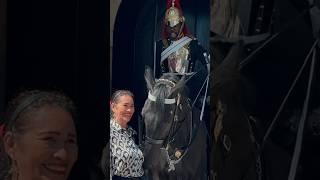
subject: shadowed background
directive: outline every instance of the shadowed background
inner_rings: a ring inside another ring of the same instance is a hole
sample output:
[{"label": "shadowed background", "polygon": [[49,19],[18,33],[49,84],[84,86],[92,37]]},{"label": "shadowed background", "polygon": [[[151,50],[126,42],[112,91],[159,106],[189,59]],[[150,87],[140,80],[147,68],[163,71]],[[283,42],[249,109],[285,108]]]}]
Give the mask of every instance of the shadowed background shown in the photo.
[{"label": "shadowed background", "polygon": [[62,90],[74,100],[78,109],[78,120],[79,156],[78,161],[75,166],[69,179],[91,179],[99,174],[96,168],[101,151],[107,140],[107,120],[106,122],[108,91],[108,77],[107,34],[107,1],[103,0],[95,1],[84,0],[56,1],[46,1],[34,0],[30,1],[14,0],[7,1],[1,0],[1,11],[0,27],[1,33],[0,72],[0,111],[4,113],[6,102],[20,90],[33,88]]}]

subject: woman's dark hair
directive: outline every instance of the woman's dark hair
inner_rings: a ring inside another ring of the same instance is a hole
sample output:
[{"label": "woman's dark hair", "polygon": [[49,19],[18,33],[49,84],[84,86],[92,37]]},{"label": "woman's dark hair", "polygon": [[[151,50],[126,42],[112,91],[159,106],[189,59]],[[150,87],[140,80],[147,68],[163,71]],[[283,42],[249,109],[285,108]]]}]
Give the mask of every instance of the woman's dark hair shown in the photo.
[{"label": "woman's dark hair", "polygon": [[[5,120],[4,121],[4,131],[6,132],[19,133],[23,132],[23,128],[26,122],[27,116],[30,112],[34,112],[40,109],[45,106],[50,106],[57,107],[61,108],[67,112],[70,113],[74,120],[76,119],[76,112],[74,104],[72,100],[64,94],[60,92],[56,91],[49,91],[31,90],[27,90],[29,91],[24,91],[20,93],[9,102],[7,107]],[[8,176],[9,170],[11,166],[11,161],[8,155],[5,154],[2,139],[1,137],[0,144],[0,155],[1,153],[0,159],[1,163],[0,168],[0,179],[6,179]],[[2,156],[3,153],[6,156]]]},{"label": "woman's dark hair", "polygon": [[131,96],[134,100],[134,96],[132,92],[128,90],[118,90],[114,92],[111,97],[111,102],[113,103],[117,103],[118,99],[119,99],[119,97],[126,95]]}]

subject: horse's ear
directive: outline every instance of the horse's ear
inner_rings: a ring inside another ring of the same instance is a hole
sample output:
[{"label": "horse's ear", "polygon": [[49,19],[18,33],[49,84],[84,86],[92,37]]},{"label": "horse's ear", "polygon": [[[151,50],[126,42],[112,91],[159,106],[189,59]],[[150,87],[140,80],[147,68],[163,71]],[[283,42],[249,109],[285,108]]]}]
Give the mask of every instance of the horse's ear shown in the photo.
[{"label": "horse's ear", "polygon": [[169,96],[169,98],[175,97],[180,91],[182,91],[185,86],[186,82],[187,82],[185,74],[180,80],[171,90]]},{"label": "horse's ear", "polygon": [[152,91],[155,84],[155,80],[153,75],[152,73],[152,69],[148,66],[146,66],[145,69],[145,73],[144,75],[148,90],[151,91]]}]

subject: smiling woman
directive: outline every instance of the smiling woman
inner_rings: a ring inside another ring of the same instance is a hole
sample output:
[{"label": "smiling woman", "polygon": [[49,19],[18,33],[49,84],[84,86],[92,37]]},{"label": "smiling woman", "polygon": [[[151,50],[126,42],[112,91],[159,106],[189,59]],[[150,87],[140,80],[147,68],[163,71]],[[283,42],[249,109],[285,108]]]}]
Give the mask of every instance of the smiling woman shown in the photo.
[{"label": "smiling woman", "polygon": [[[110,179],[116,180],[131,179],[141,179],[144,173],[142,166],[144,159],[142,152],[139,148],[135,143],[133,137],[136,131],[131,128],[128,123],[131,119],[134,112],[134,96],[130,91],[126,90],[119,90],[114,92],[111,98],[110,106],[112,111],[110,122],[110,141],[107,146],[110,144],[111,155],[110,160],[106,157],[102,160],[104,165],[102,165],[106,175],[106,179],[109,179],[108,170],[110,170]],[[108,156],[108,152],[106,150],[104,155]],[[109,168],[108,165],[107,161],[111,163]]]},{"label": "smiling woman", "polygon": [[7,111],[7,118],[5,124],[5,130],[3,138],[4,151],[6,155],[7,170],[4,177],[0,177],[0,179],[13,180],[38,179],[41,180],[66,180],[78,156],[77,135],[74,122],[75,110],[73,102],[69,98],[62,94],[55,92],[47,92],[34,90],[21,93],[9,103]]}]

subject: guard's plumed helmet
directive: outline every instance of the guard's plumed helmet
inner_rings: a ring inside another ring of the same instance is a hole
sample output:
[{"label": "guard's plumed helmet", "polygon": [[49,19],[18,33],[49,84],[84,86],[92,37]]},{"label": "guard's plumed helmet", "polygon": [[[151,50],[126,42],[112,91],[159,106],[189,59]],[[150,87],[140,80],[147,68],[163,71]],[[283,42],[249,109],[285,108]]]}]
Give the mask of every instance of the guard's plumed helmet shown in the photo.
[{"label": "guard's plumed helmet", "polygon": [[179,0],[168,0],[167,3],[165,15],[165,24],[171,27],[173,27],[180,23],[185,21],[184,16],[182,14],[182,10],[180,5]]}]

